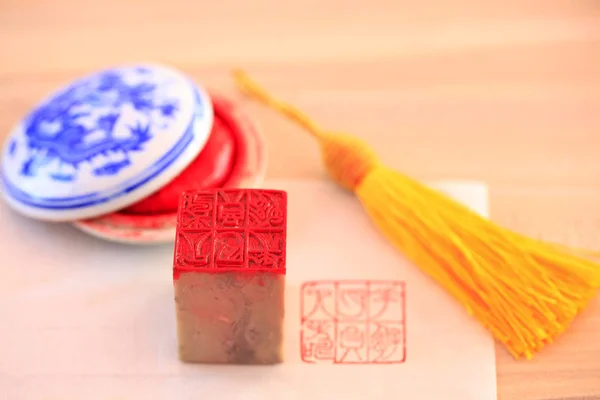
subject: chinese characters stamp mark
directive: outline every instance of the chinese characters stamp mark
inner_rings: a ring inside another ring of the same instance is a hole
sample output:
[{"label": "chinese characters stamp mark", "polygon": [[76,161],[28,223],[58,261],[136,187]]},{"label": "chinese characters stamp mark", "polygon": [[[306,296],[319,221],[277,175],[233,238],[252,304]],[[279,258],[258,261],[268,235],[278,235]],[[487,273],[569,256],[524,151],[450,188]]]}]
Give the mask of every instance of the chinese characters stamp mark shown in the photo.
[{"label": "chinese characters stamp mark", "polygon": [[400,281],[355,280],[341,280],[339,281],[312,281],[304,283],[301,288],[301,357],[304,362],[316,364],[392,364],[403,363],[406,358],[405,283]]},{"label": "chinese characters stamp mark", "polygon": [[182,269],[206,270],[206,272],[242,271],[260,271],[285,273],[286,194],[282,191],[272,190],[246,190],[242,189],[228,190],[223,189],[210,192],[196,192],[184,193],[181,200],[176,241],[176,265]]}]

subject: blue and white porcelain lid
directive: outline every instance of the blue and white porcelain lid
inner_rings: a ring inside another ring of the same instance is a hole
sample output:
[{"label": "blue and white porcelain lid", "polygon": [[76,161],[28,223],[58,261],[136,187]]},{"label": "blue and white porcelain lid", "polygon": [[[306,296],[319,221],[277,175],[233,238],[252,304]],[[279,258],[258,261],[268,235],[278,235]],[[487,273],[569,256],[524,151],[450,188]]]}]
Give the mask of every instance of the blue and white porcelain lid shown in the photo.
[{"label": "blue and white porcelain lid", "polygon": [[179,71],[163,66],[153,65],[134,65],[105,70],[80,79],[56,92],[31,111],[11,132],[3,148],[1,164],[2,191],[9,204],[18,211],[32,218],[61,221],[89,218],[124,208],[148,196],[168,183],[185,169],[202,150],[211,132],[213,121],[212,103],[207,93]]}]

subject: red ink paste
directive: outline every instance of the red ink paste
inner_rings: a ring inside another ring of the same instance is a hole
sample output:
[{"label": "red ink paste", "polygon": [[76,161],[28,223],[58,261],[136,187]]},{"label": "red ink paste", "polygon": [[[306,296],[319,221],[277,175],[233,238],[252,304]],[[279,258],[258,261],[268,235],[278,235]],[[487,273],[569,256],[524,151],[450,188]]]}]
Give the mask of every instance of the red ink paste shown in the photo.
[{"label": "red ink paste", "polygon": [[210,188],[221,187],[230,175],[235,158],[235,139],[229,127],[223,123],[222,119],[216,114],[210,136],[204,148],[192,163],[177,177],[163,188],[141,201],[123,210],[124,213],[143,214],[157,214],[171,212],[177,209],[178,200],[180,195],[184,190],[195,189],[201,190]]},{"label": "red ink paste", "polygon": [[300,309],[301,317],[301,357],[304,362],[315,364],[396,364],[405,362],[406,354],[405,283],[397,281],[343,281],[314,281],[303,283],[301,290]]},{"label": "red ink paste", "polygon": [[177,280],[181,272],[192,272],[215,273],[228,272],[267,273],[286,274],[286,244],[287,196],[286,192],[275,190],[251,189],[219,189],[208,191],[187,191],[182,194],[178,211],[173,277]]}]

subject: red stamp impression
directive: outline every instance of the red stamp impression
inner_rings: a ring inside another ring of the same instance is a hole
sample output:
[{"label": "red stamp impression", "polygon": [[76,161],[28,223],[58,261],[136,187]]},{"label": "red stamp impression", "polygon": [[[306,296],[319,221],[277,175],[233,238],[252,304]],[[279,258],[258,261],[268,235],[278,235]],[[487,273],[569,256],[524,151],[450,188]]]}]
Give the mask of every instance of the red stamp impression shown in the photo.
[{"label": "red stamp impression", "polygon": [[301,357],[304,362],[316,364],[397,364],[405,362],[406,354],[405,287],[405,283],[400,281],[358,280],[342,280],[338,281],[315,281],[305,282],[301,288]]}]

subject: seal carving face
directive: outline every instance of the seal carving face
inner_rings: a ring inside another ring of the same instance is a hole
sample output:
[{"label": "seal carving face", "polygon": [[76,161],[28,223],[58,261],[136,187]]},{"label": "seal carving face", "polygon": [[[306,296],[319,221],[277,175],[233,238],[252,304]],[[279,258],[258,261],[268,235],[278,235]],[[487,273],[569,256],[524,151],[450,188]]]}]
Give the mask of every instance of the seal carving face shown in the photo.
[{"label": "seal carving face", "polygon": [[[55,167],[44,171],[54,180],[71,181],[77,178],[77,170],[81,163],[98,161],[91,172],[97,176],[114,175],[131,164],[129,153],[143,151],[145,144],[154,136],[156,127],[166,128],[179,111],[178,99],[167,95],[159,89],[150,69],[142,67],[125,70],[109,70],[78,81],[32,112],[25,121],[24,130],[28,155],[22,162],[19,173],[24,176],[34,176],[41,172],[41,167],[55,163]],[[13,154],[16,150],[17,141],[11,143]]]}]

